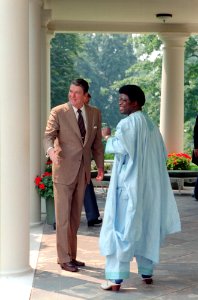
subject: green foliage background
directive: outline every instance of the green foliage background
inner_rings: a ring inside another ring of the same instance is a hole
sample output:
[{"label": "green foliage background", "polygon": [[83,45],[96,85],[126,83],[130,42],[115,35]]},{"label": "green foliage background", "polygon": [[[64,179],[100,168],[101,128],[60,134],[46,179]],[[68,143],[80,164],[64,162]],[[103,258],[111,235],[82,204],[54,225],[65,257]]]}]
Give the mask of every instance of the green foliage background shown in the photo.
[{"label": "green foliage background", "polygon": [[[159,125],[161,88],[162,47],[162,43],[157,35],[140,35],[118,34],[71,34],[57,33],[51,44],[51,103],[52,107],[67,101],[67,96],[70,83],[72,79],[79,77],[85,78],[90,83],[91,104],[98,107],[102,113],[103,122],[115,130],[116,125],[123,116],[119,113],[118,104],[118,90],[121,85],[131,83],[140,85],[145,92],[147,101],[144,108],[155,123]],[[193,139],[192,135],[196,116],[198,112],[198,36],[191,36],[186,43],[185,50],[185,83],[184,92],[185,105],[184,118],[184,127],[185,151],[190,153],[193,146]]]}]

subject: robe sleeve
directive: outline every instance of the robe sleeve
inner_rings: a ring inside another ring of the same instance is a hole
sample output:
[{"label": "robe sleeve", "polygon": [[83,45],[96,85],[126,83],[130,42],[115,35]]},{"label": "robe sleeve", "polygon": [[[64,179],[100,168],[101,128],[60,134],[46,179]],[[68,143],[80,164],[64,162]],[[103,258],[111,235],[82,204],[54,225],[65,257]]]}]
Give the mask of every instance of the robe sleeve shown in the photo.
[{"label": "robe sleeve", "polygon": [[105,152],[108,153],[118,154],[125,155],[127,154],[127,150],[123,143],[123,137],[122,139],[123,133],[123,129],[122,122],[120,122],[117,127],[116,130],[115,136],[114,137],[110,137],[107,141],[106,148],[105,147]]}]

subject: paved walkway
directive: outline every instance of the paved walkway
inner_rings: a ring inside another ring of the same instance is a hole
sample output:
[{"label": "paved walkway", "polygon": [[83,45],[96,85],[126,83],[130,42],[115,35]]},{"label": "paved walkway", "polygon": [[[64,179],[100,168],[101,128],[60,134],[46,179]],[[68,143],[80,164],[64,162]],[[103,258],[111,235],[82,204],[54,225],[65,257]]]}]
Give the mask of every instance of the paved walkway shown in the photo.
[{"label": "paved walkway", "polygon": [[[105,299],[115,299],[123,300],[127,299],[136,300],[140,299],[144,300],[151,299],[163,300],[176,299],[182,300],[191,299],[198,299],[198,203],[192,197],[192,188],[187,187],[180,195],[176,190],[175,194],[182,222],[182,232],[169,236],[161,250],[161,260],[155,271],[154,284],[149,286],[143,284],[137,273],[136,261],[131,263],[131,278],[123,282],[120,292],[103,291],[100,286],[104,279],[104,258],[100,256],[98,248],[98,239],[100,228],[88,228],[84,214],[82,216],[81,224],[78,237],[78,259],[86,262],[86,267],[81,269],[79,273],[73,273],[62,271],[56,261],[55,232],[51,226],[45,224],[43,237],[35,274],[30,300],[68,300],[92,299],[96,300]],[[105,199],[104,195],[98,188],[97,193],[98,204],[100,208],[101,214],[103,214]]]}]

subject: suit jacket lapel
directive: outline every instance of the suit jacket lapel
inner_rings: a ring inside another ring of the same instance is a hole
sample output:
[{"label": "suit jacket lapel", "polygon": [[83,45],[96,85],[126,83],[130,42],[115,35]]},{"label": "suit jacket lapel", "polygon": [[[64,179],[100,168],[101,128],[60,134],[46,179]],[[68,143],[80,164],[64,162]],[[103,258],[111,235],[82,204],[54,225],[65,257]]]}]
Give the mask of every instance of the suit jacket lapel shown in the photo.
[{"label": "suit jacket lapel", "polygon": [[84,144],[86,144],[90,135],[91,131],[92,124],[92,120],[93,116],[92,115],[91,110],[88,105],[85,105],[85,111],[87,124],[86,133],[85,140]]}]

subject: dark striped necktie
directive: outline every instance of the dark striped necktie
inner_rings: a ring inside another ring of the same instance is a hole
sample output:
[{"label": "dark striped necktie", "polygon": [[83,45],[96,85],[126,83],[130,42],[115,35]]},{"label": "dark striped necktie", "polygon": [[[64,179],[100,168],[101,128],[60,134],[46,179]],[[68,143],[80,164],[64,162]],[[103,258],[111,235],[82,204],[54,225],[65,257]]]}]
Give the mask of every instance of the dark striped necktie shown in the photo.
[{"label": "dark striped necktie", "polygon": [[82,139],[83,143],[85,138],[86,132],[85,126],[82,114],[82,111],[79,109],[77,110],[79,115],[78,116],[78,123]]}]

